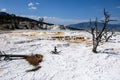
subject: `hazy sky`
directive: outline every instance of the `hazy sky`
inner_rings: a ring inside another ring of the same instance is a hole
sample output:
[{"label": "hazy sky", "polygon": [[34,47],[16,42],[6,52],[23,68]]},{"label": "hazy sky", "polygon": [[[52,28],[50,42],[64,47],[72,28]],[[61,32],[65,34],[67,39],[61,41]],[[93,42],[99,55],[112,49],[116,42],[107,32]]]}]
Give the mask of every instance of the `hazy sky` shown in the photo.
[{"label": "hazy sky", "polygon": [[117,19],[118,21],[115,23],[119,23],[120,21],[120,0],[0,0],[0,11],[4,11],[18,15],[25,16],[36,19],[38,19],[38,17],[44,17],[47,22],[59,24],[70,24],[82,22],[87,21],[91,18],[93,19],[97,17],[100,19],[104,18],[103,17],[103,10],[105,7],[107,11],[111,14],[111,18],[113,19]]}]

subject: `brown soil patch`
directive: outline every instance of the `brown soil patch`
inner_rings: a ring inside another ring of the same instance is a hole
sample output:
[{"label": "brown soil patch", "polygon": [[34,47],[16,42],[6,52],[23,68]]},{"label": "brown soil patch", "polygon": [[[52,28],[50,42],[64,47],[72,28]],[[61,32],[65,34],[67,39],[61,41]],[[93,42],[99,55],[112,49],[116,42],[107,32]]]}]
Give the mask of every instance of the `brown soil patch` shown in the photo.
[{"label": "brown soil patch", "polygon": [[30,64],[34,66],[38,66],[41,61],[42,63],[43,59],[43,55],[37,54],[35,55],[27,56],[26,59],[29,63]]}]

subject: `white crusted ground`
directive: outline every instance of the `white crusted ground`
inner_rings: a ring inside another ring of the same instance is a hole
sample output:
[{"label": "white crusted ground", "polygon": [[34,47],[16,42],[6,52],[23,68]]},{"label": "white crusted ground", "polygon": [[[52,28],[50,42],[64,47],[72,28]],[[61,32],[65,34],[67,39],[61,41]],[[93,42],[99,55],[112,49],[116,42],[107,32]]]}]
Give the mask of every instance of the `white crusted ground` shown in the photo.
[{"label": "white crusted ground", "polygon": [[[63,41],[42,40],[40,40],[41,36],[36,34],[36,32],[39,33],[39,31],[13,31],[13,33],[10,33],[0,34],[0,51],[4,51],[8,54],[42,54],[44,57],[44,59],[42,63],[40,63],[41,69],[37,70],[39,71],[31,72],[26,72],[26,70],[28,70],[32,68],[33,66],[28,64],[28,62],[22,59],[20,60],[4,61],[0,61],[0,80],[120,80],[120,33],[118,32],[116,32],[116,33],[112,39],[108,42],[104,44],[99,46],[98,49],[99,53],[97,54],[95,54],[91,52],[92,46],[84,42],[82,43],[77,44],[73,44]],[[80,35],[87,37],[91,38],[91,35],[88,33],[83,31],[79,32],[75,31],[67,31],[66,30],[65,35]],[[58,55],[49,53],[54,49],[54,46],[57,46],[58,51],[60,51],[62,52]],[[31,36],[32,35],[28,35],[32,33],[35,32],[35,34]]]}]

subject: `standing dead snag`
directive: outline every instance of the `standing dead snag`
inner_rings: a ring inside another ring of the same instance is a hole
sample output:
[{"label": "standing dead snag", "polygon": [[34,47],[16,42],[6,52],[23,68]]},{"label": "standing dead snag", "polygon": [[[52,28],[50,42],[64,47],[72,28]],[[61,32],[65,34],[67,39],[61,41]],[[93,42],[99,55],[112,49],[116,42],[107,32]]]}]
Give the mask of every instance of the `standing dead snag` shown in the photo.
[{"label": "standing dead snag", "polygon": [[[97,48],[102,39],[102,38],[105,33],[104,33],[108,24],[111,20],[110,19],[110,14],[109,16],[108,12],[106,12],[105,8],[104,11],[104,20],[102,20],[103,25],[101,29],[102,30],[98,30],[98,25],[97,24],[98,22],[97,17],[94,24],[94,26],[92,26],[91,20],[90,18],[90,22],[89,26],[91,29],[92,39],[93,43],[93,47],[92,51],[95,53],[97,53]],[[109,39],[110,35],[109,37],[106,38]],[[111,36],[112,36],[112,35],[111,34]]]},{"label": "standing dead snag", "polygon": [[39,18],[40,28],[43,28],[43,24],[44,18]]}]

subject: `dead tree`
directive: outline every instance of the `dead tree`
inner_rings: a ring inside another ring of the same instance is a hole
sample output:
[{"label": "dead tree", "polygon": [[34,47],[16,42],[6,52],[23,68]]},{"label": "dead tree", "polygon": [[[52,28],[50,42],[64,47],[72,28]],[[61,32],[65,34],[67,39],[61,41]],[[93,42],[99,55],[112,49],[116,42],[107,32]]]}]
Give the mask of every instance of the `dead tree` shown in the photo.
[{"label": "dead tree", "polygon": [[43,28],[43,24],[44,18],[39,18],[40,27]]},{"label": "dead tree", "polygon": [[[104,11],[104,20],[102,20],[103,25],[102,26],[100,30],[98,30],[98,24],[97,26],[98,21],[96,17],[96,19],[93,27],[92,24],[91,19],[90,21],[89,28],[90,26],[91,30],[93,45],[92,52],[97,53],[97,48],[102,39],[103,35],[105,34],[104,31],[105,31],[108,24],[111,20],[110,19],[110,14],[109,16],[108,12],[106,12],[105,8]],[[109,38],[108,37],[108,39],[109,39]]]}]

